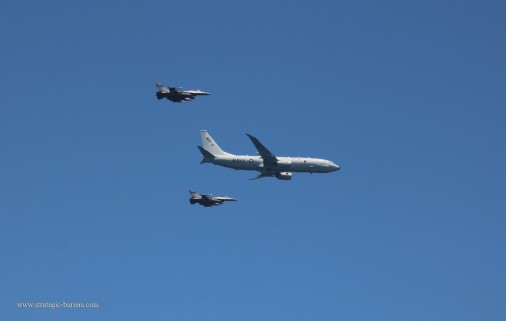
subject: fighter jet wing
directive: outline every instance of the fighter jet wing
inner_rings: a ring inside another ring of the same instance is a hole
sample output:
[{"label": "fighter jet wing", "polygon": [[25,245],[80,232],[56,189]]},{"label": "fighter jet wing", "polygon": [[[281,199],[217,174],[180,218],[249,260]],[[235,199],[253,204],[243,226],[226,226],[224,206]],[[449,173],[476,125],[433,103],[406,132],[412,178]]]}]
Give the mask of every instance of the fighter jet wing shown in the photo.
[{"label": "fighter jet wing", "polygon": [[246,134],[251,140],[258,151],[263,160],[272,163],[277,163],[278,159],[255,137],[247,133]]},{"label": "fighter jet wing", "polygon": [[187,102],[185,100],[177,97],[168,97],[166,98],[173,102],[179,103],[183,102]]}]

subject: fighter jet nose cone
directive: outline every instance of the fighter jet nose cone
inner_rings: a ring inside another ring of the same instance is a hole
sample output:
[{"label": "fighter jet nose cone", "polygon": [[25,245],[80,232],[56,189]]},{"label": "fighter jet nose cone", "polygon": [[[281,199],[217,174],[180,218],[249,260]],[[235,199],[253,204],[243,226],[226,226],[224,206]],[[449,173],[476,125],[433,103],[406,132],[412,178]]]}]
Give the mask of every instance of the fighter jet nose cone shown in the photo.
[{"label": "fighter jet nose cone", "polygon": [[335,170],[338,171],[340,170],[340,166],[338,165],[337,164]]}]

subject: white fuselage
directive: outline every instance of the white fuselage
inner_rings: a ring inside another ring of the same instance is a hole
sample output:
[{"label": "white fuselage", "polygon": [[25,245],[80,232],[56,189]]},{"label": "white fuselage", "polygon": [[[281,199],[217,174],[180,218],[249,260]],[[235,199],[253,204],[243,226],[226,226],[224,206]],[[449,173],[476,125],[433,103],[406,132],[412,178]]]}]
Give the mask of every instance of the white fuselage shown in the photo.
[{"label": "white fuselage", "polygon": [[265,163],[261,156],[247,156],[227,154],[225,155],[215,155],[215,158],[207,160],[207,162],[217,165],[235,169],[238,170],[253,170],[268,174],[269,173],[292,172],[325,173],[327,173],[339,170],[339,166],[328,160],[314,158],[292,157],[277,157],[278,161],[276,164]]}]

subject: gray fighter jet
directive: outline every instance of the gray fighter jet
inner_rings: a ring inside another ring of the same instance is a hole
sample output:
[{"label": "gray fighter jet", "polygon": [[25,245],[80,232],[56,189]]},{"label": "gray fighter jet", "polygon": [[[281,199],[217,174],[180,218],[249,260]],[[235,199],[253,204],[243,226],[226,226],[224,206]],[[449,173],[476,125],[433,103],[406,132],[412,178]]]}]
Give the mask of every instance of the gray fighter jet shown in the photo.
[{"label": "gray fighter jet", "polygon": [[234,155],[223,151],[207,132],[206,130],[201,130],[201,136],[204,147],[198,146],[198,147],[203,156],[201,163],[209,163],[239,170],[254,170],[261,173],[253,179],[267,177],[275,177],[281,180],[292,180],[292,172],[327,173],[337,171],[341,168],[329,160],[304,157],[277,157],[272,153],[256,138],[250,134],[246,134],[254,144],[260,156],[250,156]]},{"label": "gray fighter jet", "polygon": [[190,204],[194,204],[197,203],[205,207],[209,207],[221,205],[222,204],[226,201],[236,201],[236,199],[226,196],[219,196],[213,197],[212,195],[208,194],[199,194],[192,190],[189,190],[191,196],[190,199]]},{"label": "gray fighter jet", "polygon": [[171,87],[167,88],[160,83],[156,83],[157,90],[156,95],[158,100],[165,98],[173,102],[185,102],[193,100],[196,96],[205,95],[210,95],[210,93],[198,90],[190,90],[184,91],[179,89],[175,87]]}]

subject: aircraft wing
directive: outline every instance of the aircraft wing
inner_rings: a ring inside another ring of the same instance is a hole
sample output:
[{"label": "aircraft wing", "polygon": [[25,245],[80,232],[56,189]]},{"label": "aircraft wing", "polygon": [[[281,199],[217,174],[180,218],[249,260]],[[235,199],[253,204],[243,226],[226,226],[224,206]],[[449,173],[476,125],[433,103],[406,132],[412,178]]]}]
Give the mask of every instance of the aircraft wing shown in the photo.
[{"label": "aircraft wing", "polygon": [[260,174],[254,178],[248,179],[250,180],[254,180],[267,177],[271,177],[275,174],[266,173],[262,173]]},{"label": "aircraft wing", "polygon": [[251,140],[258,151],[263,160],[272,163],[277,163],[278,159],[260,142],[257,138],[247,133],[246,134]]},{"label": "aircraft wing", "polygon": [[168,97],[166,98],[173,102],[179,103],[183,102],[187,102],[184,99],[175,97]]}]

